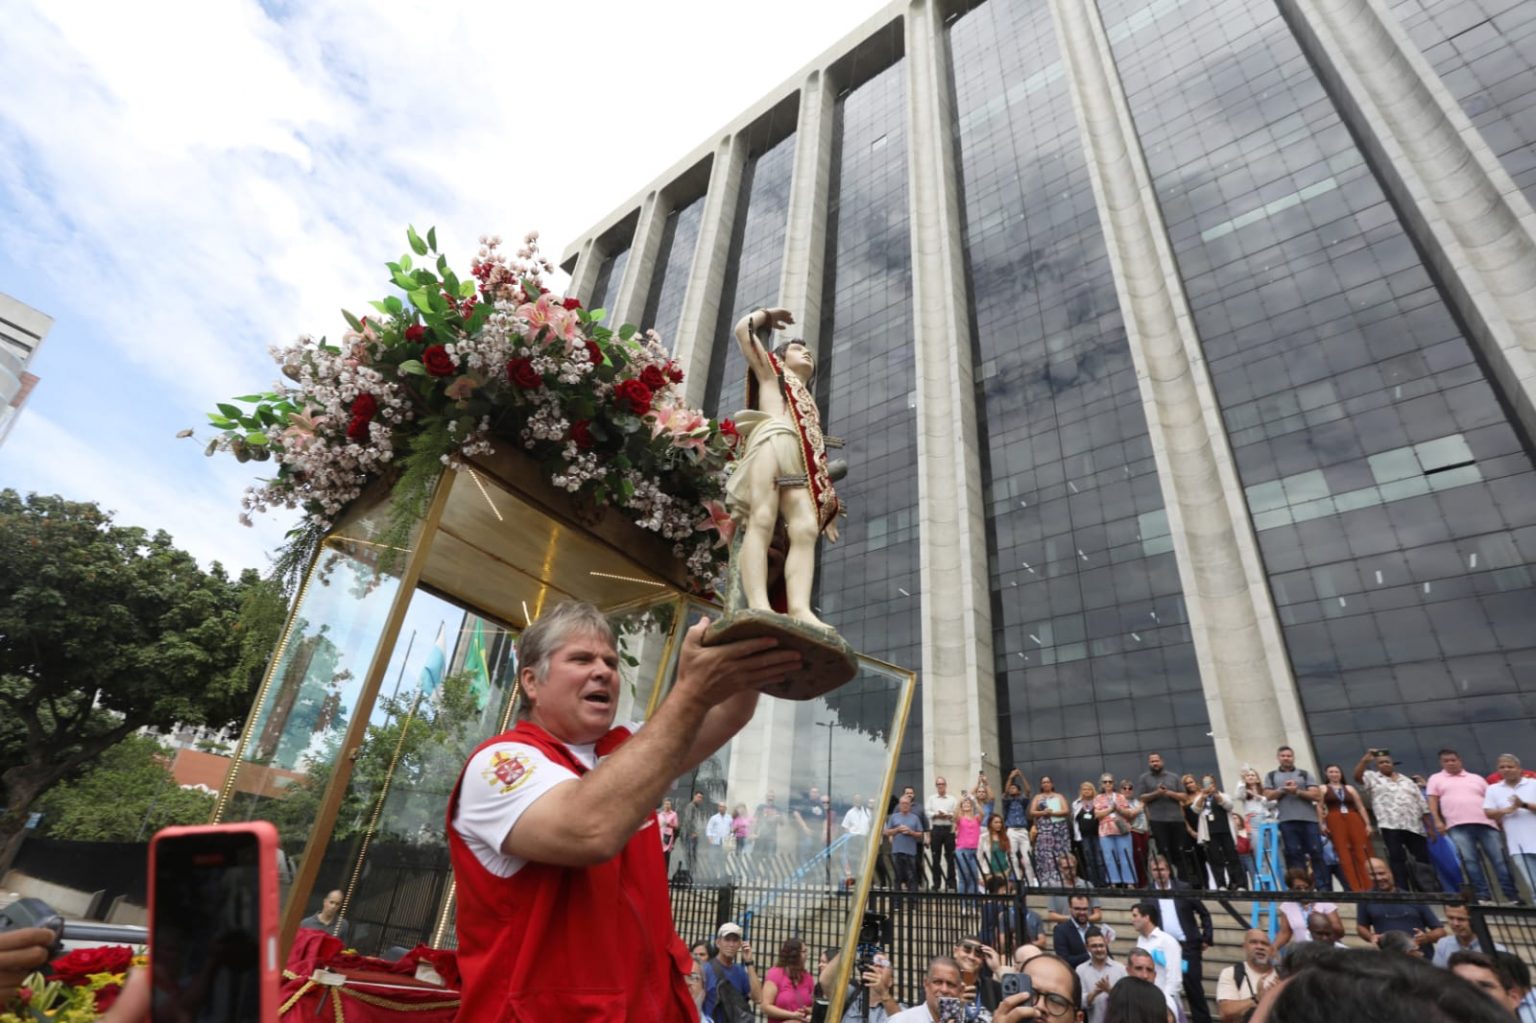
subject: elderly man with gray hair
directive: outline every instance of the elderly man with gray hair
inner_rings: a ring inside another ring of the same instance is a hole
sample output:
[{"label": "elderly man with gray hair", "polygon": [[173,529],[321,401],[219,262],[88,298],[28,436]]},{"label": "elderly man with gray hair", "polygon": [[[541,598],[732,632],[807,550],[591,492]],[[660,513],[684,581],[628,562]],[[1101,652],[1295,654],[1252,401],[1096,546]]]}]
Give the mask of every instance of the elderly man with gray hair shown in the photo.
[{"label": "elderly man with gray hair", "polygon": [[694,965],[673,924],[654,809],[675,778],[692,770],[745,726],[755,710],[760,688],[777,683],[801,664],[799,655],[766,638],[707,647],[700,644],[707,618],[688,631],[680,653],[675,683],[644,727],[614,727],[620,683],[615,633],[603,614],[590,604],[567,602],[543,614],[518,640],[518,661],[522,700],[516,727],[485,742],[471,755],[450,799],[447,831],[457,890],[458,956],[462,976],[461,1019],[508,1021],[592,1018],[656,1021],[697,1017],[685,978]]}]

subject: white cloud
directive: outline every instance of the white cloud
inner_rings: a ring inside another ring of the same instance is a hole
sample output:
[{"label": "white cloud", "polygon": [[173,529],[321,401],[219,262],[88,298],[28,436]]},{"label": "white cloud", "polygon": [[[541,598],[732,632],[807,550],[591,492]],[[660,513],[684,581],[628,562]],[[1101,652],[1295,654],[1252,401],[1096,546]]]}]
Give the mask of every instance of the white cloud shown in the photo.
[{"label": "white cloud", "polygon": [[[436,224],[445,249],[462,266],[481,231],[514,236],[540,227],[548,256],[836,40],[876,7],[784,0],[770,9],[702,0],[642,4],[584,0],[542,5],[394,0],[149,0],[133,4],[11,0],[0,40],[0,61],[11,85],[0,96],[0,288],[55,316],[57,323],[34,368],[44,380],[0,456],[0,485],[53,490],[146,516],[172,516],[178,538],[232,564],[255,564],[253,534],[235,525],[240,481],[255,478],[250,467],[188,459],[170,438],[177,428],[199,424],[214,400],[267,387],[277,375],[265,349],[304,332],[335,334],[342,305],[360,311],[385,289],[381,263],[404,250],[403,226]],[[91,472],[18,449],[41,442],[90,458]]]}]

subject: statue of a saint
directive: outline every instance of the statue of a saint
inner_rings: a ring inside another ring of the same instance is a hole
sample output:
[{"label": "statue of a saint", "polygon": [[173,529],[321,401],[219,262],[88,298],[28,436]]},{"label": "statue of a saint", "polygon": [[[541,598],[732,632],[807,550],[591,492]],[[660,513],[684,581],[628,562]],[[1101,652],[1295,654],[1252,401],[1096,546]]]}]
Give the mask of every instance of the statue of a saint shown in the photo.
[{"label": "statue of a saint", "polygon": [[[826,448],[837,441],[822,434],[820,415],[809,387],[815,371],[815,357],[801,339],[789,340],[771,350],[765,342],[773,332],[795,323],[792,314],[784,308],[754,311],[737,324],[734,332],[748,363],[747,395],[749,408],[733,417],[742,438],[736,467],[727,484],[727,503],[737,528],[727,612],[707,633],[705,643],[769,634],[803,653],[806,667],[766,692],[793,699],[807,699],[841,685],[857,672],[857,661],[849,645],[813,613],[811,602],[814,579],[816,542],[823,535],[834,542],[838,536],[837,518],[844,511],[834,489]],[[782,547],[782,593],[776,591],[778,559]]]},{"label": "statue of a saint", "polygon": [[815,371],[814,356],[801,339],[792,339],[768,352],[759,337],[795,323],[791,313],[783,309],[753,311],[736,325],[735,334],[748,362],[748,408],[734,417],[744,445],[727,489],[729,508],[743,534],[738,553],[741,586],[747,608],[774,611],[769,595],[769,551],[778,521],[782,520],[788,548],[783,561],[784,613],[814,627],[830,628],[811,611],[816,539],[824,533],[831,542],[838,538],[837,517],[842,510],[830,477],[819,413],[809,387]]}]

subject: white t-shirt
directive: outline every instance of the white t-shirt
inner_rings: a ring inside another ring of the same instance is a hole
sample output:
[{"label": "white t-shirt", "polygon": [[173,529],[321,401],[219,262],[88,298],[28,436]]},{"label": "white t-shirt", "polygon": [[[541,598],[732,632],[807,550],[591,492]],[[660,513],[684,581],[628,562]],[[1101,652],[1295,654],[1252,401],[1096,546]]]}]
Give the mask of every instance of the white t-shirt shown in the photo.
[{"label": "white t-shirt", "polygon": [[[551,790],[578,777],[573,771],[548,759],[540,750],[522,743],[506,742],[485,747],[470,760],[462,779],[454,827],[481,864],[498,877],[513,877],[527,862],[524,858],[503,853],[500,846],[525,811]],[[590,770],[598,763],[594,744],[567,746],[576,759]],[[637,723],[628,725],[632,732],[638,729]]]},{"label": "white t-shirt", "polygon": [[865,806],[852,806],[845,814],[841,824],[842,829],[855,836],[867,835],[870,831],[872,816],[871,811]]},{"label": "white t-shirt", "polygon": [[[1501,825],[1505,834],[1508,851],[1512,854],[1536,854],[1536,812],[1523,808],[1500,819],[1497,823]],[[1512,787],[1501,781],[1488,787],[1484,802],[1485,809],[1502,809],[1508,807],[1512,796],[1516,796],[1524,803],[1536,803],[1536,778],[1522,777],[1516,786]]]},{"label": "white t-shirt", "polygon": [[956,797],[945,795],[940,795],[936,792],[929,795],[926,800],[925,809],[931,823],[940,826],[954,827],[955,815],[958,804]]}]

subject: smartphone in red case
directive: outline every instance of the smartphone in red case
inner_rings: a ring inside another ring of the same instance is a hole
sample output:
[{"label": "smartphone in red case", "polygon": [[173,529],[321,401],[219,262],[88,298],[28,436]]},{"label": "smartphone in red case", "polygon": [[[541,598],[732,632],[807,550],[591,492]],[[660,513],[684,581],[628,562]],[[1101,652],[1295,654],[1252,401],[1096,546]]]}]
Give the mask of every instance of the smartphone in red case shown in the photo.
[{"label": "smartphone in red case", "polygon": [[277,832],[268,822],[166,828],[152,838],[149,857],[149,951],[152,986],[152,1023],[276,1023],[279,1003]]}]

